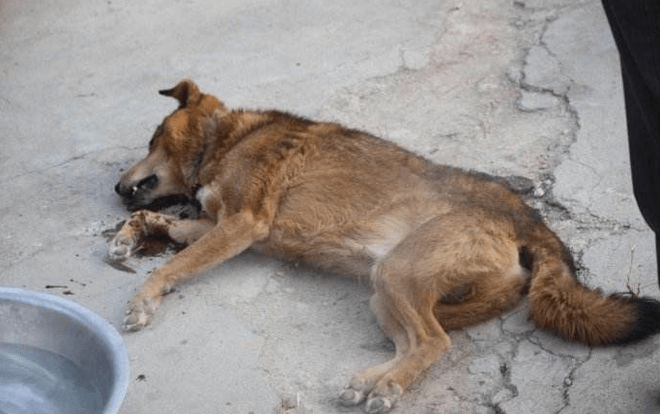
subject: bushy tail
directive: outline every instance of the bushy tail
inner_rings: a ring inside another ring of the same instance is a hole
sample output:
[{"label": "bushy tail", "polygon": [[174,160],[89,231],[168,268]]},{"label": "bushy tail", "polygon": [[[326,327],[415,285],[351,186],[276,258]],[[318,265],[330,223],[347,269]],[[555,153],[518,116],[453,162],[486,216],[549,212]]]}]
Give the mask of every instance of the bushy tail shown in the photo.
[{"label": "bushy tail", "polygon": [[543,229],[534,230],[536,234],[527,248],[532,256],[532,279],[529,293],[531,317],[538,326],[570,341],[577,341],[592,345],[624,344],[641,340],[660,331],[660,302],[650,298],[624,294],[603,295],[600,291],[587,288],[577,280],[571,258],[560,240],[548,229],[542,225]]}]

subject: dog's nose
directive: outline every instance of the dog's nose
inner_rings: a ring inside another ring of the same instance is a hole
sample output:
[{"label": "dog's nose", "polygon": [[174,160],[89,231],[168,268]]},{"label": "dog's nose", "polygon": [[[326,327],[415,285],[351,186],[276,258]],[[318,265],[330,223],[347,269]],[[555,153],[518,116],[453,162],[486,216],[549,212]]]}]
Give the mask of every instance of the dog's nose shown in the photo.
[{"label": "dog's nose", "polygon": [[118,182],[115,187],[115,192],[118,194],[123,197],[128,197],[130,196],[132,191],[130,187],[125,186],[120,182]]},{"label": "dog's nose", "polygon": [[146,191],[151,190],[157,186],[158,182],[158,178],[155,174],[147,177],[141,180],[137,183],[132,185],[122,183],[121,181],[116,184],[115,189],[116,193],[123,197],[128,198],[132,198],[136,196],[140,191]]}]

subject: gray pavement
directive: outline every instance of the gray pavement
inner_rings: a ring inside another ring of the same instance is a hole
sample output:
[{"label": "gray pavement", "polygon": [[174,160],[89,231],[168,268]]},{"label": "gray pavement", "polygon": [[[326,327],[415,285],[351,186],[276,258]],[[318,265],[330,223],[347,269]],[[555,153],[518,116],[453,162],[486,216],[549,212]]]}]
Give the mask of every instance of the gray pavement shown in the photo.
[{"label": "gray pavement", "polygon": [[[658,298],[652,236],[636,209],[630,185],[624,111],[617,53],[598,0],[446,0],[424,1],[183,0],[167,2],[153,0],[29,1],[6,0],[0,3],[0,228],[0,285],[50,292],[85,305],[119,327],[127,303],[147,273],[168,257],[132,258],[128,263],[137,273],[122,272],[105,263],[107,232],[128,215],[112,191],[120,171],[145,154],[150,133],[176,103],[155,94],[188,76],[233,107],[274,107],[314,118],[339,121],[386,137],[433,160],[503,175],[515,174],[531,178],[536,186],[532,201],[574,251],[585,283],[611,291],[633,290]],[[166,298],[153,324],[142,332],[123,336],[130,354],[132,379],[121,413],[275,413],[287,398],[301,403],[289,413],[361,412],[338,408],[335,399],[354,371],[391,357],[392,351],[368,310],[369,287],[346,278],[320,274],[247,253],[191,281]],[[655,376],[660,368],[660,336],[633,346],[594,349],[562,341],[538,330],[527,319],[524,303],[513,312],[473,328],[451,334],[455,346],[400,402],[393,413],[564,414],[660,413],[660,387]]]}]

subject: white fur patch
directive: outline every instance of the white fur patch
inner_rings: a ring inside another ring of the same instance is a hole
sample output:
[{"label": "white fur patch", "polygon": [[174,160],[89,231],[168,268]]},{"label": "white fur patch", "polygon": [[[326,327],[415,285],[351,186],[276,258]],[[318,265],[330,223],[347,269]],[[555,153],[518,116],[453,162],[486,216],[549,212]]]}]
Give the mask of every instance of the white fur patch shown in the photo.
[{"label": "white fur patch", "polygon": [[377,260],[382,260],[397,245],[408,235],[411,229],[409,223],[397,219],[392,217],[383,217],[376,225],[373,234],[369,239],[364,241],[366,250]]},{"label": "white fur patch", "polygon": [[211,190],[206,186],[202,186],[197,192],[195,196],[195,197],[200,204],[202,209],[202,211],[206,211],[206,204],[209,199],[213,194],[212,190]]}]

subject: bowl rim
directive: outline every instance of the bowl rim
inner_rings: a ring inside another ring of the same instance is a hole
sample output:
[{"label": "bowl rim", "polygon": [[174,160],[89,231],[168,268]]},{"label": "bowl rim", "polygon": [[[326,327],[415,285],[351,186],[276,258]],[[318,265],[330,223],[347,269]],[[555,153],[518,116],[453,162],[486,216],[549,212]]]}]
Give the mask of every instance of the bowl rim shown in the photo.
[{"label": "bowl rim", "polygon": [[0,287],[0,300],[9,300],[50,309],[54,311],[68,315],[95,332],[110,352],[110,358],[115,380],[109,395],[110,396],[103,409],[103,414],[112,414],[117,413],[124,399],[128,387],[130,372],[128,355],[126,347],[120,335],[111,323],[89,309],[71,300],[66,299],[47,293],[17,288]]}]

